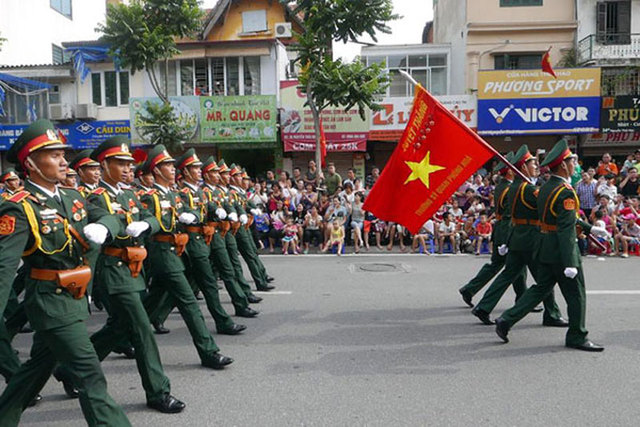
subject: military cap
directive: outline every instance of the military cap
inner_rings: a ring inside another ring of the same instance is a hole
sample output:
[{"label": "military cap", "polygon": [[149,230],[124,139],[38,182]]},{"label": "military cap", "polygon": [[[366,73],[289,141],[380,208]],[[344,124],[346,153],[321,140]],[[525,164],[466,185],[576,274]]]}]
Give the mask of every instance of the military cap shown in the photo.
[{"label": "military cap", "polygon": [[177,169],[182,170],[189,166],[202,166],[203,164],[196,154],[195,149],[190,148],[181,156],[176,160],[176,165]]},{"label": "military cap", "polygon": [[135,177],[139,177],[147,174],[150,172],[147,170],[145,170],[144,166],[146,162],[142,162],[135,167],[134,174]]},{"label": "military cap", "polygon": [[[501,160],[498,163],[494,168],[493,171],[496,172],[501,173],[505,173],[508,169],[507,165]],[[511,152],[507,153],[505,157],[505,158],[509,163],[513,163],[514,154],[511,150]]]},{"label": "military cap", "polygon": [[232,164],[229,169],[230,169],[230,175],[233,176],[237,175],[242,174],[242,170],[238,165],[234,164]]},{"label": "military cap", "polygon": [[527,145],[523,144],[518,150],[515,154],[513,160],[513,164],[518,168],[519,168],[528,161],[535,158],[530,152]]},{"label": "military cap", "polygon": [[5,171],[0,177],[0,182],[4,183],[8,180],[13,179],[20,179],[18,175],[14,169],[13,168],[9,168],[5,170]]},{"label": "military cap", "polygon": [[216,170],[218,166],[217,165],[215,160],[213,156],[209,156],[203,163],[201,167],[203,174],[212,170]]},{"label": "military cap", "polygon": [[245,168],[242,168],[242,178],[245,179],[249,180],[250,178]]},{"label": "military cap", "polygon": [[92,159],[100,162],[107,159],[112,158],[123,160],[135,161],[130,151],[130,142],[128,138],[124,136],[116,136],[104,141],[96,148],[92,151],[91,156]]},{"label": "military cap", "polygon": [[541,164],[541,166],[548,166],[551,170],[563,162],[563,161],[576,156],[570,151],[567,141],[563,138],[556,143],[546,156],[544,160]]},{"label": "military cap", "polygon": [[66,173],[66,175],[67,177],[72,176],[76,176],[78,175],[76,171],[73,169],[68,167]]},{"label": "military cap", "polygon": [[49,120],[41,119],[34,122],[25,129],[8,151],[7,156],[7,160],[12,163],[22,165],[28,156],[35,151],[45,149],[64,149],[71,148],[61,138],[54,126]]},{"label": "military cap", "polygon": [[148,154],[148,158],[145,163],[145,169],[150,172],[157,166],[162,163],[167,162],[175,162],[175,159],[172,158],[166,149],[164,145],[158,144],[151,149]]},{"label": "military cap", "polygon": [[99,166],[98,162],[91,158],[92,149],[85,149],[78,153],[69,163],[69,167],[77,171],[80,168],[86,166]]},{"label": "military cap", "polygon": [[220,173],[230,172],[230,169],[226,164],[223,158],[217,163],[217,167],[215,170]]}]

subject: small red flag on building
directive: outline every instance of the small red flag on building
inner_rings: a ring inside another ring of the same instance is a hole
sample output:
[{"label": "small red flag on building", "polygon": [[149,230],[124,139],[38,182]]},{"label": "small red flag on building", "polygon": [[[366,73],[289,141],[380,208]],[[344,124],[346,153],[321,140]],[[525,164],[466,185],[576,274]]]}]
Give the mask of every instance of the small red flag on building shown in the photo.
[{"label": "small red flag on building", "polygon": [[550,54],[551,46],[544,55],[543,55],[541,63],[541,67],[542,71],[547,73],[551,75],[555,78],[557,79],[557,77],[552,67],[551,61],[550,58]]},{"label": "small red flag on building", "polygon": [[327,144],[326,139],[326,138],[323,126],[322,119],[320,118],[320,139],[321,161],[321,166],[322,168],[326,167]]},{"label": "small red flag on building", "polygon": [[457,118],[418,84],[410,119],[391,158],[365,201],[364,210],[371,212],[380,219],[399,223],[407,227],[412,233],[416,233],[420,228],[459,187],[474,172],[496,154],[495,150]]}]

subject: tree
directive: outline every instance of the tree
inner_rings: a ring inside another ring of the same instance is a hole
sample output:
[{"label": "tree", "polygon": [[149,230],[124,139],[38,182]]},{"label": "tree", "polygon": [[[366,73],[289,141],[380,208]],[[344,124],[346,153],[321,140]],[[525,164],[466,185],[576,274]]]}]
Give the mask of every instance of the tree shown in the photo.
[{"label": "tree", "polygon": [[[152,87],[163,103],[163,109],[153,109],[147,104],[147,111],[152,112],[146,118],[149,124],[145,129],[154,129],[151,140],[168,144],[168,148],[175,151],[181,148],[182,141],[169,139],[178,135],[170,129],[175,129],[177,122],[172,112],[168,97],[167,71],[169,59],[179,52],[175,40],[192,37],[201,28],[203,13],[199,6],[199,0],[131,0],[128,4],[120,3],[107,5],[106,23],[98,25],[97,30],[103,34],[102,39],[110,46],[109,55],[118,58],[120,66],[130,69],[132,74],[138,71],[146,71]],[[165,84],[161,86],[156,71],[156,65],[161,61],[165,68]],[[169,122],[153,122],[160,118]],[[164,137],[157,133],[168,132]]]},{"label": "tree", "polygon": [[297,42],[293,47],[298,54],[296,61],[302,66],[299,78],[301,91],[307,95],[307,103],[312,113],[315,128],[316,150],[315,155],[317,165],[321,166],[320,125],[321,111],[330,106],[343,107],[347,110],[357,105],[360,114],[364,119],[366,109],[379,110],[381,106],[375,102],[384,92],[389,84],[389,77],[384,71],[385,64],[374,64],[366,67],[360,60],[349,63],[332,59],[332,42],[359,42],[364,33],[377,42],[376,32],[391,33],[386,23],[399,17],[393,13],[392,0],[304,0],[300,1],[280,0],[287,7],[292,4],[293,14],[302,14],[304,31],[300,34],[296,34]]}]

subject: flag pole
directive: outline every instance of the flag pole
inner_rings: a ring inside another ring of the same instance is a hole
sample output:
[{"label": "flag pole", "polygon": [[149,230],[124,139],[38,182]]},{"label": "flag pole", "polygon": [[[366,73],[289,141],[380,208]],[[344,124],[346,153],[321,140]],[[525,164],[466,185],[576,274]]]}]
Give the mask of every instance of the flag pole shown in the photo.
[{"label": "flag pole", "polygon": [[[521,172],[516,166],[512,164],[499,152],[476,133],[471,130],[463,123],[463,124],[476,139],[480,142],[517,175],[525,181],[531,183],[530,179]],[[399,70],[399,73],[409,82],[416,86],[420,85],[413,77],[403,70]],[[459,119],[449,112],[449,111],[446,107],[442,106],[445,111],[452,117],[457,121],[459,121]]]}]

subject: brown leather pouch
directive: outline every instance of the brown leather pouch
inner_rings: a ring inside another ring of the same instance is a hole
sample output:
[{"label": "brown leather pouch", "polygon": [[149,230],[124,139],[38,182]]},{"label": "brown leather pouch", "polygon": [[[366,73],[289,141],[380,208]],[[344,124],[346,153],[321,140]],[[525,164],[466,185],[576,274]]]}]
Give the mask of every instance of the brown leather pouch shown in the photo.
[{"label": "brown leather pouch", "polygon": [[203,225],[202,228],[202,235],[203,233],[205,243],[208,245],[210,244],[215,233],[215,227],[214,227],[210,225]]},{"label": "brown leather pouch", "polygon": [[221,225],[221,236],[224,238],[228,232],[231,228],[231,224],[229,221],[225,221],[220,223]]},{"label": "brown leather pouch", "polygon": [[249,230],[254,221],[254,219],[253,215],[248,215],[248,220],[246,224],[244,226],[245,230]]},{"label": "brown leather pouch", "polygon": [[234,222],[231,227],[232,234],[235,236],[238,230],[239,230],[242,225],[240,222]]},{"label": "brown leather pouch", "polygon": [[56,272],[56,281],[59,286],[66,289],[75,299],[80,299],[84,297],[88,285],[91,279],[92,272],[89,266],[83,266],[70,270],[60,270]]},{"label": "brown leather pouch", "polygon": [[143,266],[143,262],[147,256],[147,249],[140,247],[126,247],[125,257],[124,261],[128,263],[128,266],[131,272],[131,276],[135,278],[139,275],[141,271]]},{"label": "brown leather pouch", "polygon": [[189,238],[188,234],[184,233],[176,233],[178,234],[174,234],[174,242],[176,254],[180,257],[184,252],[186,248]]}]

